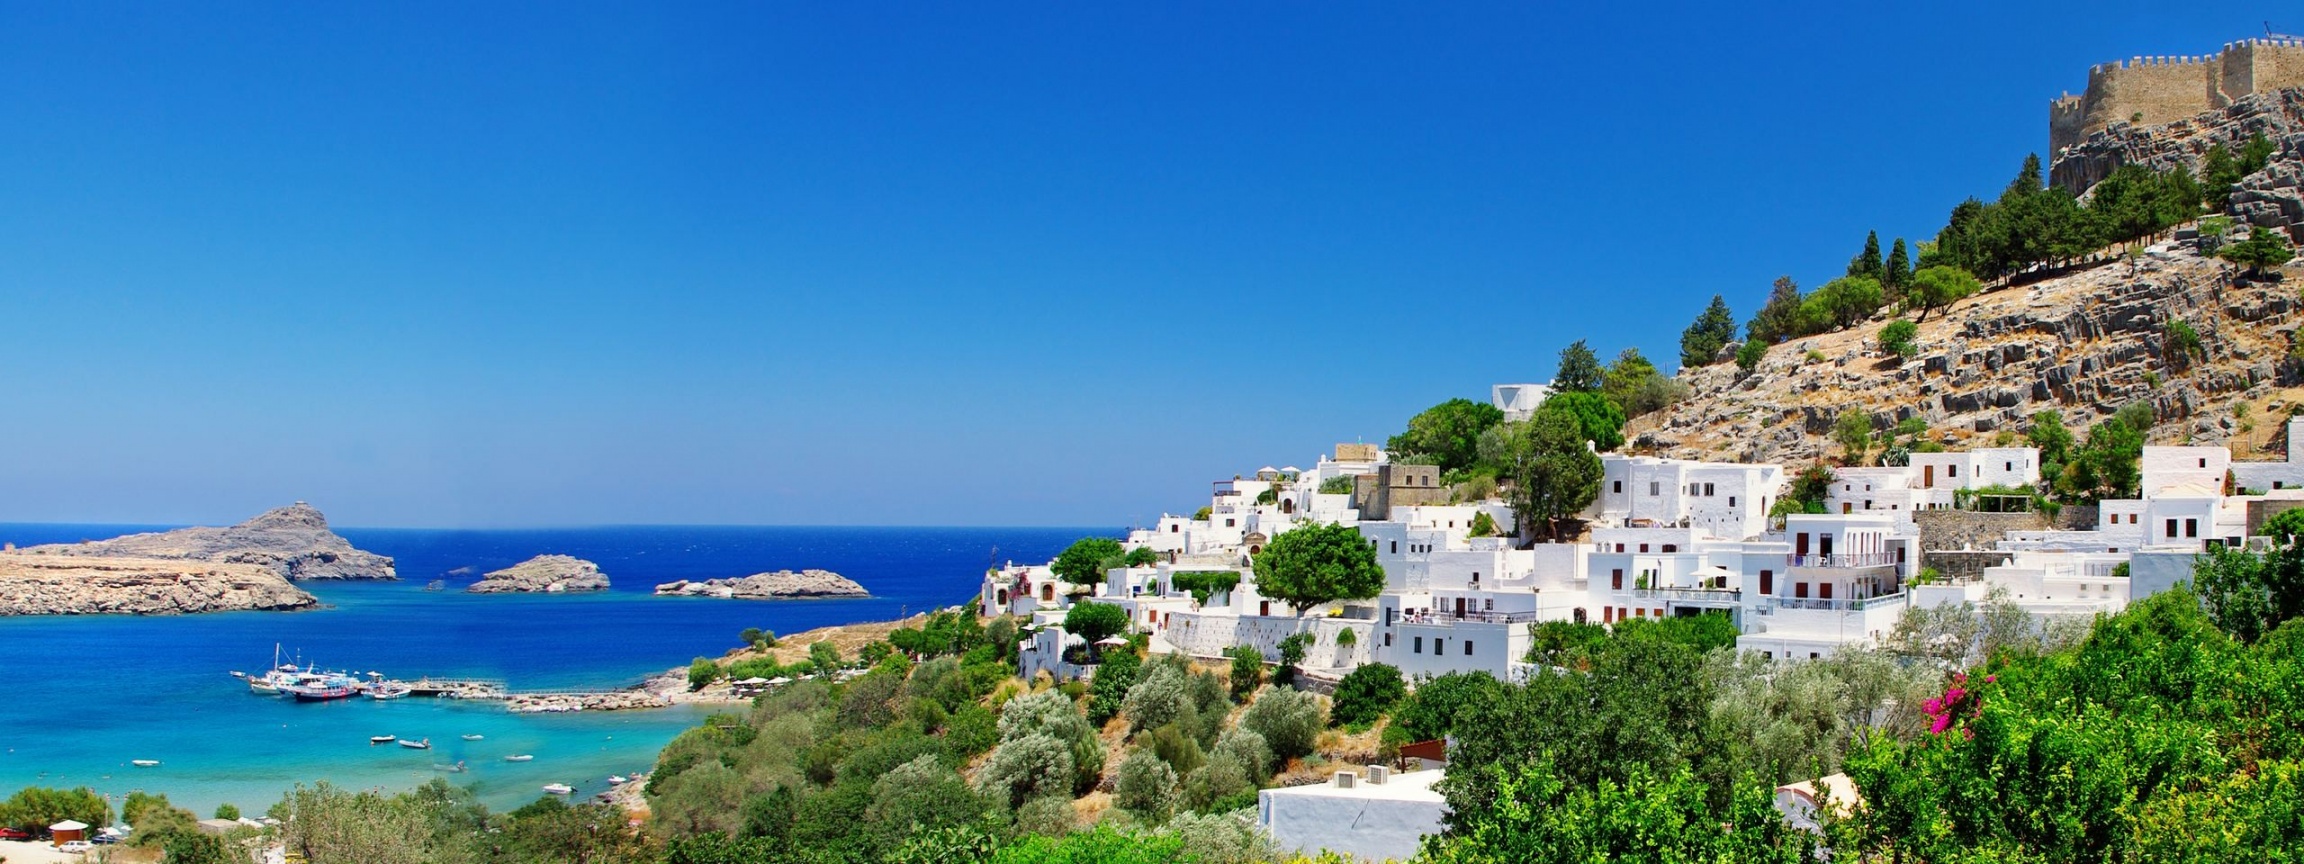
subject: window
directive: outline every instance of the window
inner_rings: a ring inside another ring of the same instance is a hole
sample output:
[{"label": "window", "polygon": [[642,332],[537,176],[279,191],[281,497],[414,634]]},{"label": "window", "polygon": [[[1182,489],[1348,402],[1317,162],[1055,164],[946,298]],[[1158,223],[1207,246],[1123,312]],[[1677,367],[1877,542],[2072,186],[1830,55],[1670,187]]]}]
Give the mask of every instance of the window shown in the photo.
[{"label": "window", "polygon": [[2185,536],[2188,538],[2194,538],[2198,537],[2198,530],[2197,519],[2185,519]]},{"label": "window", "polygon": [[1829,600],[1833,598],[1833,583],[1819,583],[1818,590],[1820,599]]},{"label": "window", "polygon": [[1603,607],[1603,623],[1613,623],[1614,619],[1614,607]]},{"label": "window", "polygon": [[1702,485],[1704,490],[1703,495],[1706,497],[1716,497],[1716,488],[1714,483],[1706,483]]},{"label": "window", "polygon": [[1420,637],[1415,637],[1412,653],[1422,654],[1423,637],[1419,636]]},{"label": "window", "polygon": [[2168,518],[2165,522],[2165,537],[2173,539],[2177,534],[2177,520],[2173,518]]},{"label": "window", "polygon": [[1619,568],[1613,568],[1612,573],[1611,586],[1612,590],[1622,590],[1623,586],[1623,569]]},{"label": "window", "polygon": [[1809,652],[1809,659],[1814,660],[1821,658],[1818,652]]},{"label": "window", "polygon": [[1390,542],[1390,550],[1392,554],[1398,554],[1398,542],[1395,540]]},{"label": "window", "polygon": [[1445,652],[1445,639],[1437,637],[1434,640],[1434,656],[1444,656]]},{"label": "window", "polygon": [[1660,550],[1664,553],[1676,553],[1677,549],[1676,544],[1663,544]]},{"label": "window", "polygon": [[1759,579],[1759,590],[1762,595],[1773,594],[1773,575],[1772,570],[1764,570],[1760,570]]},{"label": "window", "polygon": [[2004,465],[2004,470],[2012,472],[2013,470],[2013,462],[2005,462]]},{"label": "window", "polygon": [[1643,618],[1647,618],[1647,610],[1644,608],[1638,608],[1634,610],[1636,617]]},{"label": "window", "polygon": [[1487,598],[1483,601],[1484,605],[1483,611],[1493,612],[1493,598]]},{"label": "window", "polygon": [[1660,482],[1656,481],[1650,481],[1648,494],[1651,496],[1655,496],[1660,495]]},{"label": "window", "polygon": [[1799,598],[1803,599],[1809,597],[1809,585],[1805,582],[1797,582],[1795,586],[1795,598]]},{"label": "window", "polygon": [[2207,459],[2203,457],[2198,459],[2198,467],[2203,469],[2207,467]]},{"label": "window", "polygon": [[1474,646],[1472,640],[1465,640],[1463,646],[1463,652],[1464,656],[1472,656],[1474,653]]},{"label": "window", "polygon": [[1171,527],[1171,533],[1180,533],[1180,525],[1172,524]]},{"label": "window", "polygon": [[1236,527],[1235,519],[1231,518],[1227,518],[1225,521],[1225,527]]},{"label": "window", "polygon": [[1612,481],[1612,494],[1622,494],[1623,485],[1621,480]]},{"label": "window", "polygon": [[1384,634],[1384,647],[1392,647],[1394,643],[1394,634],[1389,632]]},{"label": "window", "polygon": [[1638,545],[1638,551],[1641,553],[1648,553],[1650,550],[1650,544],[1644,543]]},{"label": "window", "polygon": [[1728,506],[1732,508],[1736,507],[1736,496],[1731,495],[1733,496],[1729,496],[1728,502]]},{"label": "window", "polygon": [[1958,465],[1954,464],[1947,467],[1947,475],[1950,477],[1958,477]]}]

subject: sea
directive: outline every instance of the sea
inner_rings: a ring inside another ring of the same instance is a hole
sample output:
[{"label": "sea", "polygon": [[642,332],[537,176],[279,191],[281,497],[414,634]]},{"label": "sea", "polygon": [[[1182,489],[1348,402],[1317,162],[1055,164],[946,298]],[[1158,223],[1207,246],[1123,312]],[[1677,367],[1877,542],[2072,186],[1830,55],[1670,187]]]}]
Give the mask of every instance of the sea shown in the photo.
[{"label": "sea", "polygon": [[[92,788],[117,800],[132,790],[160,793],[206,817],[222,802],[259,815],[298,783],[397,791],[440,777],[470,789],[491,808],[512,808],[538,798],[545,783],[566,783],[578,799],[606,790],[611,776],[648,771],[662,746],[715,710],[703,707],[513,715],[496,702],[415,697],[314,703],[254,695],[230,671],[262,671],[280,650],[283,660],[410,680],[422,676],[497,679],[518,690],[615,688],[735,647],[748,626],[789,634],[821,626],[890,619],[970,601],[988,564],[1047,561],[1080,536],[1120,536],[1109,528],[652,527],[527,530],[336,529],[358,548],[394,557],[400,582],[301,582],[325,607],[301,612],[239,612],[176,616],[51,616],[0,618],[0,797],[27,785]],[[770,601],[654,597],[655,584],[807,567],[837,571],[868,588],[870,598]],[[614,584],[609,591],[570,595],[472,595],[460,590],[486,572],[544,553],[562,553],[597,562]],[[23,545],[96,539],[178,526],[0,524],[0,541]],[[378,734],[430,741],[429,751],[369,743]]]}]

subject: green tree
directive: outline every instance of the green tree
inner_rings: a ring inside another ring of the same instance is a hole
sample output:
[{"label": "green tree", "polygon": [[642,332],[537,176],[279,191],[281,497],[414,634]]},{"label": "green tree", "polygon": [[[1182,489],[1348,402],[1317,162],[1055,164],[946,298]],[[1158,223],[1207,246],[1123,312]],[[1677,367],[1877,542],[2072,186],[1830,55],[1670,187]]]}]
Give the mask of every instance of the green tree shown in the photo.
[{"label": "green tree", "polygon": [[1496,536],[1498,527],[1492,516],[1486,511],[1478,511],[1474,516],[1469,524],[1467,537],[1478,538]]},{"label": "green tree", "polygon": [[2202,161],[2203,169],[2202,204],[2212,211],[2223,212],[2229,205],[2229,198],[2234,188],[2244,176],[2238,161],[2224,144],[2220,142],[2211,145],[2204,155]]},{"label": "green tree", "polygon": [[1125,553],[1119,541],[1102,537],[1088,537],[1077,540],[1064,550],[1051,565],[1050,570],[1067,582],[1076,585],[1088,586],[1103,581],[1107,570],[1125,560]]},{"label": "green tree", "polygon": [[1741,373],[1747,376],[1755,372],[1760,362],[1764,359],[1769,346],[1768,342],[1758,339],[1750,339],[1742,344],[1737,352],[1736,361]]},{"label": "green tree", "polygon": [[1577,392],[1596,393],[1604,386],[1604,371],[1596,355],[1584,340],[1578,340],[1560,352],[1560,362],[1552,386],[1559,393],[1573,393]]},{"label": "green tree", "polygon": [[1124,558],[1125,563],[1130,567],[1144,567],[1156,565],[1159,560],[1159,553],[1147,546],[1141,546],[1128,550]]},{"label": "green tree", "polygon": [[1091,725],[1100,727],[1119,714],[1130,690],[1139,681],[1142,670],[1142,660],[1134,650],[1121,649],[1107,653],[1094,671],[1090,686],[1086,718]]},{"label": "green tree", "polygon": [[1792,335],[1802,297],[1797,283],[1788,276],[1780,276],[1773,283],[1769,297],[1746,326],[1747,341],[1768,344],[1778,343]]},{"label": "green tree", "polygon": [[1879,334],[1878,341],[1882,348],[1895,355],[1908,358],[1918,351],[1914,341],[1917,334],[1917,326],[1910,320],[1898,319],[1884,326]]},{"label": "green tree", "polygon": [[1137,748],[1121,762],[1116,774],[1113,797],[1113,805],[1154,824],[1165,821],[1174,809],[1177,799],[1177,776],[1170,766],[1147,748]]},{"label": "green tree", "polygon": [[1688,368],[1698,368],[1711,365],[1723,347],[1736,339],[1737,328],[1732,312],[1721,295],[1715,294],[1707,308],[1684,330],[1681,339],[1681,366]]},{"label": "green tree", "polygon": [[1240,716],[1239,725],[1261,736],[1279,762],[1311,754],[1319,734],[1327,727],[1325,713],[1316,697],[1290,687],[1274,687],[1263,692]]},{"label": "green tree", "polygon": [[1499,697],[1506,685],[1484,672],[1459,672],[1441,676],[1421,682],[1395,710],[1386,738],[1402,743],[1441,739],[1457,733],[1459,719],[1473,706]]},{"label": "green tree", "polygon": [[1601,452],[1613,451],[1623,444],[1622,428],[1626,421],[1625,415],[1615,403],[1599,393],[1562,393],[1551,396],[1538,408],[1537,415],[1554,414],[1563,415],[1573,420],[1581,440],[1590,442]]},{"label": "green tree", "polygon": [[1913,271],[1904,238],[1898,237],[1894,242],[1881,277],[1882,285],[1893,294],[1900,294],[1908,285]]},{"label": "green tree", "polygon": [[2244,642],[2256,642],[2291,619],[2304,617],[2304,542],[2304,511],[2288,509],[2267,520],[2261,532],[2275,543],[2271,550],[2262,554],[2234,550],[2218,545],[2208,546],[2208,554],[2194,566],[2193,583],[2209,616],[2218,628]]},{"label": "green tree", "polygon": [[1684,388],[1665,376],[1635,348],[1626,348],[1607,369],[1603,392],[1609,401],[1615,404],[1623,417],[1637,417],[1664,408],[1679,398]]},{"label": "green tree", "polygon": [[1418,456],[1432,457],[1443,473],[1460,470],[1471,466],[1477,460],[1477,444],[1480,434],[1504,419],[1501,410],[1488,403],[1456,398],[1427,409],[1410,420],[1406,431],[1389,439],[1386,446],[1395,458]]},{"label": "green tree", "polygon": [[1847,408],[1840,413],[1834,425],[1833,438],[1844,450],[1844,464],[1858,466],[1863,464],[1872,442],[1874,425],[1872,415],[1858,408]]},{"label": "green tree", "polygon": [[1584,434],[1567,410],[1541,410],[1527,422],[1502,425],[1483,440],[1483,458],[1498,467],[1500,478],[1511,483],[1505,498],[1514,510],[1517,535],[1533,539],[1535,525],[1543,524],[1545,537],[1558,537],[1560,521],[1578,515],[1597,496],[1602,472],[1600,458],[1586,447]]},{"label": "green tree", "polygon": [[1257,591],[1263,596],[1289,603],[1300,615],[1305,609],[1340,599],[1361,599],[1375,596],[1384,588],[1385,580],[1373,548],[1354,527],[1337,524],[1313,523],[1280,533],[1252,558]]},{"label": "green tree", "polygon": [[1273,676],[1274,684],[1280,686],[1294,686],[1300,671],[1300,667],[1313,638],[1312,633],[1298,632],[1282,638],[1276,644],[1279,660]]},{"label": "green tree", "polygon": [[1862,251],[1852,259],[1847,269],[1846,276],[1864,278],[1878,282],[1883,281],[1885,270],[1876,230],[1868,233]]},{"label": "green tree", "polygon": [[1264,658],[1259,649],[1246,645],[1236,645],[1225,653],[1230,657],[1229,688],[1231,697],[1236,701],[1244,702],[1262,685]]},{"label": "green tree", "polygon": [[2218,257],[2247,268],[2249,275],[2260,275],[2268,268],[2279,267],[2294,258],[2294,248],[2285,236],[2268,228],[2257,226],[2251,228],[2248,239],[2225,246],[2216,253]]},{"label": "green tree", "polygon": [[717,663],[709,658],[697,657],[692,662],[687,675],[690,691],[700,690],[719,678],[722,670]]},{"label": "green tree", "polygon": [[[1588,786],[1574,782],[1558,765],[1564,756],[1547,752],[1526,763],[1480,767],[1497,796],[1493,804],[1468,814],[1452,815],[1450,832],[1427,838],[1421,860],[1437,864],[1570,864],[1598,861],[1721,861],[1802,864],[1818,859],[1814,835],[1791,827],[1773,807],[1768,787],[1746,783],[1733,790],[1725,814],[1712,803],[1716,794],[1685,769],[1660,776],[1642,767]],[[1588,754],[1564,754],[1569,759],[1588,759]]]},{"label": "green tree", "polygon": [[1392,710],[1406,695],[1405,682],[1397,668],[1384,663],[1369,663],[1358,667],[1344,677],[1337,685],[1329,718],[1331,725],[1355,726],[1372,723]]},{"label": "green tree", "polygon": [[2260,130],[2253,133],[2247,142],[2242,146],[2238,160],[2240,169],[2243,175],[2256,173],[2269,165],[2270,157],[2277,152],[2276,145]]},{"label": "green tree", "polygon": [[1925,268],[1913,274],[1910,289],[1905,295],[1907,308],[1917,309],[1920,313],[1918,320],[1924,321],[1930,311],[1947,307],[1961,299],[1974,295],[1981,288],[1974,276],[1956,267],[1939,265]]},{"label": "green tree", "polygon": [[2069,456],[2074,440],[2073,435],[2065,425],[2060,412],[2052,409],[2035,413],[2026,434],[2027,441],[2040,452],[2042,477],[2052,480],[2059,475]]},{"label": "green tree", "polygon": [[1080,637],[1092,645],[1127,629],[1129,622],[1126,610],[1115,604],[1085,601],[1074,604],[1067,612],[1063,625],[1066,633]]},{"label": "green tree", "polygon": [[241,818],[241,810],[235,805],[228,802],[219,805],[214,812],[214,819],[237,820]]}]

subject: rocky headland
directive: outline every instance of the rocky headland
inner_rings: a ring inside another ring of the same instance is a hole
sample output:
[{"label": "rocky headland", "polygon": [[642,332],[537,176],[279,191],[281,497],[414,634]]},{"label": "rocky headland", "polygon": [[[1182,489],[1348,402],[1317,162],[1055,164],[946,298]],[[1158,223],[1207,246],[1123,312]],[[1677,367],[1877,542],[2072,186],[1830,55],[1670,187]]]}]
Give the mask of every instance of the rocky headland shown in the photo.
[{"label": "rocky headland", "polygon": [[654,593],[660,596],[688,596],[759,600],[870,596],[863,586],[836,573],[818,569],[798,571],[782,570],[741,577],[693,581],[684,580],[656,585]]},{"label": "rocky headland", "polygon": [[318,606],[317,600],[268,567],[253,564],[158,558],[70,556],[0,551],[0,616],[113,614],[158,615],[227,611],[304,609]]},{"label": "rocky headland", "polygon": [[33,546],[18,551],[25,555],[94,558],[128,558],[197,561],[262,567],[287,580],[344,579],[396,579],[393,559],[358,549],[331,530],[321,512],[301,501],[290,506],[274,509],[231,527],[192,527],[163,532],[128,535],[107,540]]},{"label": "rocky headland", "polygon": [[548,554],[537,556],[510,567],[484,574],[482,579],[465,589],[472,593],[557,593],[605,590],[610,587],[609,579],[595,563],[565,555]]}]

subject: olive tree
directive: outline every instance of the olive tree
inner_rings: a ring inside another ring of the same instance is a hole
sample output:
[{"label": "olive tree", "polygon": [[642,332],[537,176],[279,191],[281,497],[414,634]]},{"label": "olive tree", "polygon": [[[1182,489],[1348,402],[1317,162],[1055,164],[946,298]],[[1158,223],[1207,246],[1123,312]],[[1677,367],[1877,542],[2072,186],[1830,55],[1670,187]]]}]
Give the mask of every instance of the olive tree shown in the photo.
[{"label": "olive tree", "polygon": [[1310,607],[1341,599],[1360,599],[1374,597],[1384,589],[1385,577],[1372,546],[1353,526],[1315,523],[1281,533],[1252,559],[1259,594],[1288,603],[1299,614]]}]

